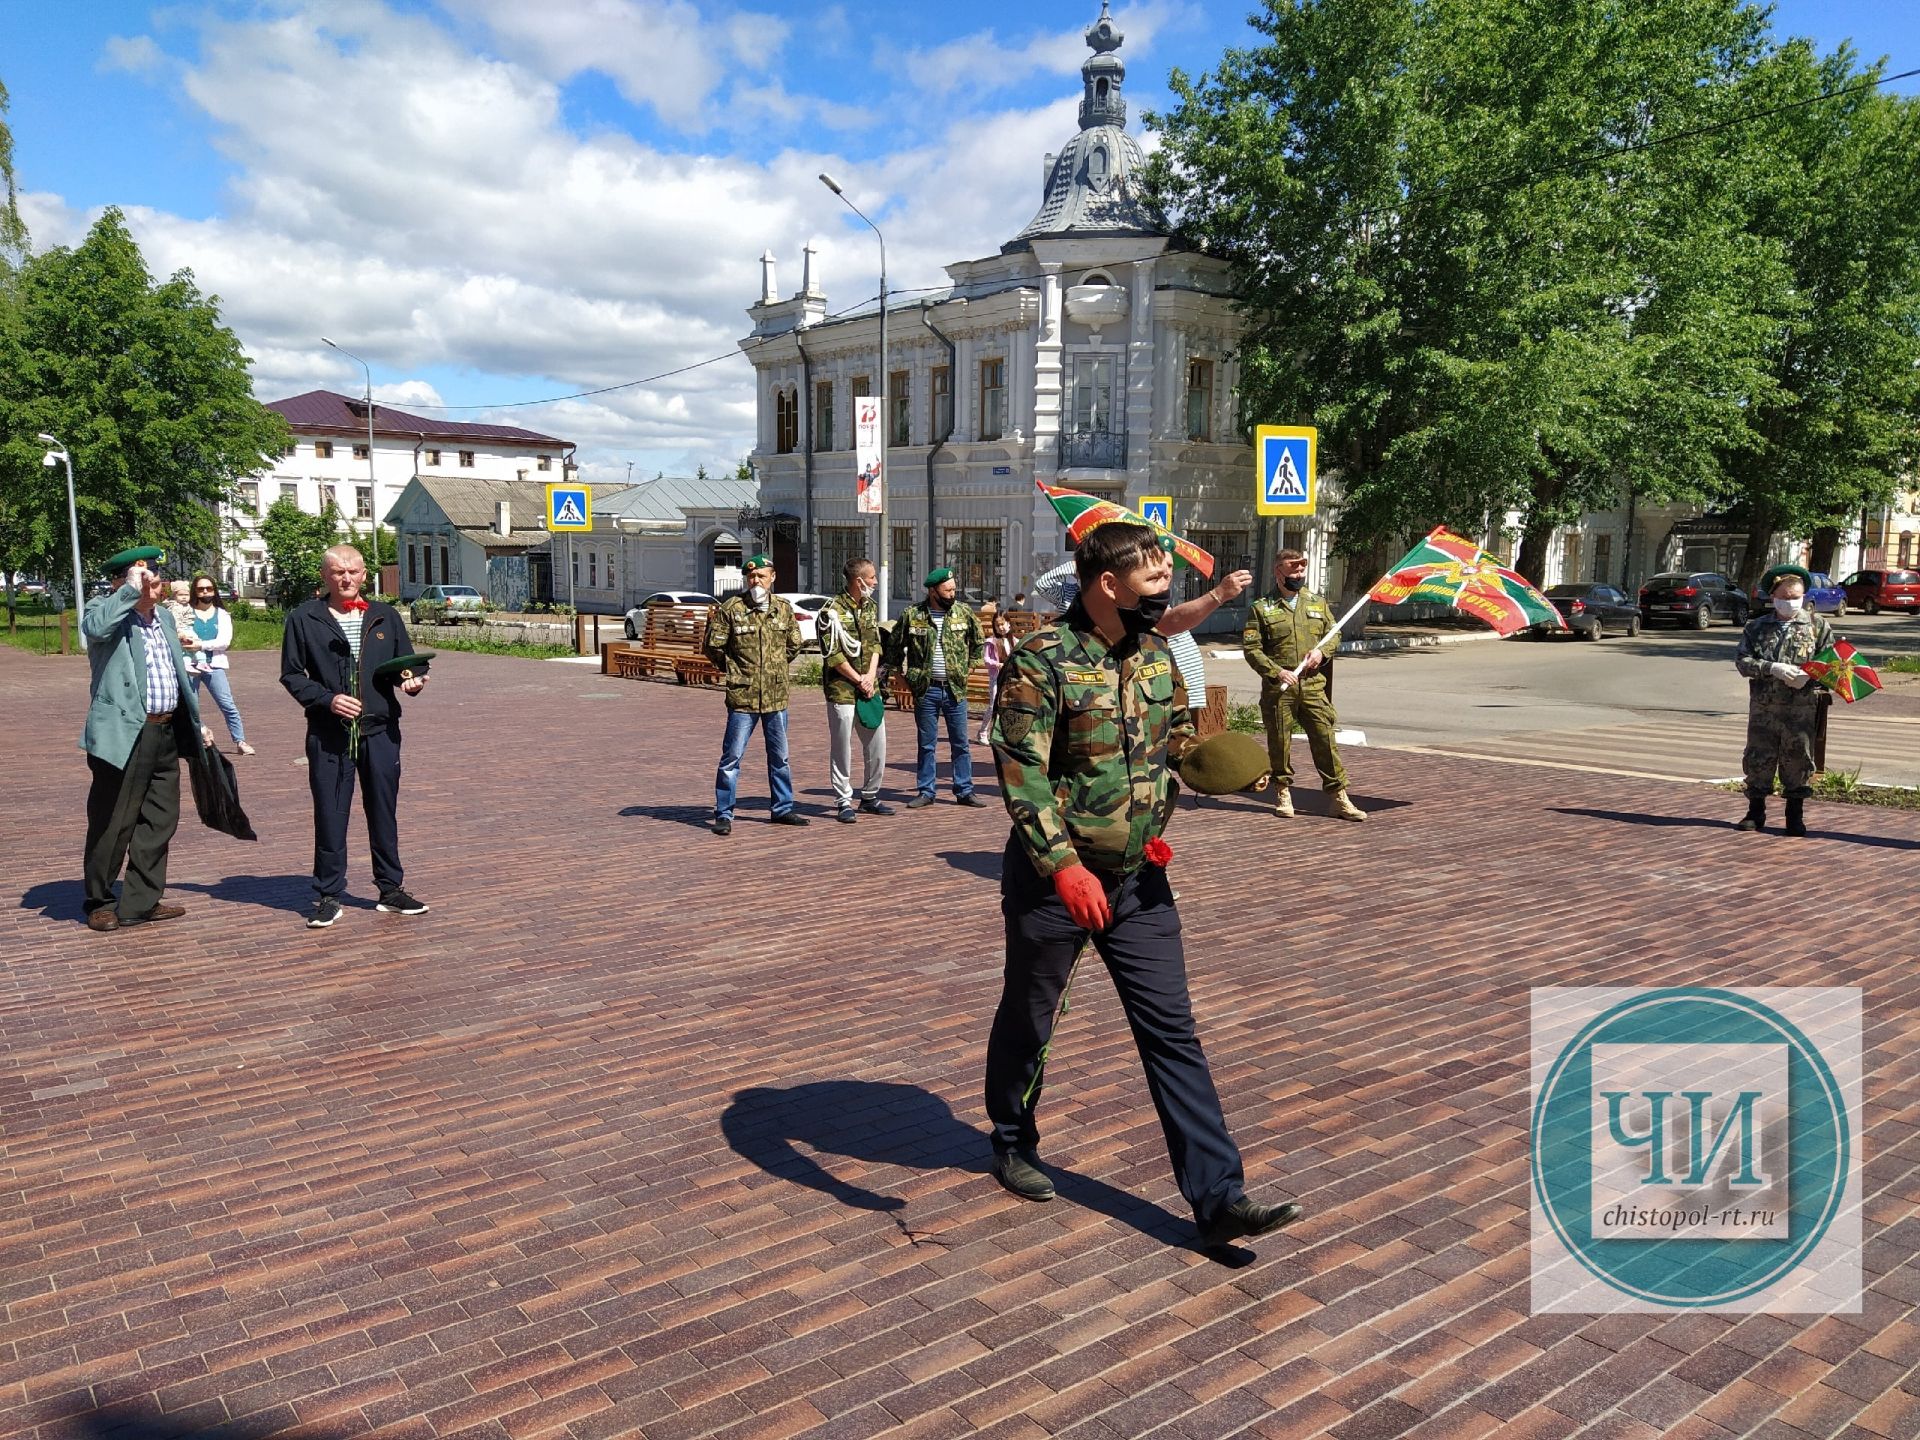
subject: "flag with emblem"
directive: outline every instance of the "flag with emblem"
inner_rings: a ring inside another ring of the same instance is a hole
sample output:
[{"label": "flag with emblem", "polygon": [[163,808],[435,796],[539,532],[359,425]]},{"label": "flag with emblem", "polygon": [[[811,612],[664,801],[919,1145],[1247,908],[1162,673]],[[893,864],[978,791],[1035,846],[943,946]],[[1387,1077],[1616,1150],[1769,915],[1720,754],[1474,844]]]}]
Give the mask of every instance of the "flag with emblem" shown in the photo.
[{"label": "flag with emblem", "polygon": [[1384,604],[1423,602],[1444,605],[1483,621],[1504,636],[1534,625],[1568,628],[1555,606],[1532,584],[1471,541],[1451,533],[1444,526],[1436,527],[1371,588],[1369,599]]},{"label": "flag with emblem", "polygon": [[1093,528],[1105,523],[1121,521],[1147,525],[1158,533],[1174,558],[1176,566],[1190,567],[1209,579],[1213,578],[1215,561],[1211,554],[1144,516],[1113,501],[1036,480],[1036,484],[1049,501],[1067,530],[1068,536],[1076,546]]},{"label": "flag with emblem", "polygon": [[1814,680],[1832,690],[1850,704],[1882,688],[1882,682],[1874,668],[1862,661],[1850,643],[1844,640],[1836,640],[1801,666]]}]

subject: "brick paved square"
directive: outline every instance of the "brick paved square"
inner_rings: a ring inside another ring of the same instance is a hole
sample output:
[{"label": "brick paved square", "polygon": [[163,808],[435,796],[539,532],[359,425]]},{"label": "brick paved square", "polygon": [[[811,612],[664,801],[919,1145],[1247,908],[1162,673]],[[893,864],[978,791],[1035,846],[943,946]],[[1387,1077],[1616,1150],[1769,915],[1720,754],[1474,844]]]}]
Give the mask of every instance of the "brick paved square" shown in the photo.
[{"label": "brick paved square", "polygon": [[[1062,1198],[1024,1206],[988,1178],[979,1071],[1001,963],[996,878],[1005,817],[951,807],[794,831],[765,826],[765,774],[750,755],[735,835],[706,833],[723,714],[717,693],[605,678],[582,666],[449,654],[407,719],[401,822],[408,886],[434,907],[417,919],[375,914],[359,822],[349,847],[352,905],[332,931],[304,930],[311,822],[295,712],[266,654],[236,655],[233,682],[259,754],[237,763],[257,845],[182,824],[169,881],[185,919],[99,937],[79,924],[84,665],[0,649],[5,907],[0,927],[0,1435],[635,1436],[944,1435],[1369,1435],[1912,1434],[1920,1411],[1920,1109],[1912,896],[1920,816],[1815,805],[1804,845],[1728,831],[1738,798],[1658,783],[1364,749],[1349,756],[1368,826],[1271,819],[1251,798],[1182,809],[1170,831],[1200,1027],[1255,1189],[1297,1194],[1309,1218],[1225,1265],[1195,1252],[1129,1038],[1105,978],[1086,976],[1057,1041],[1042,1129]],[[1865,992],[1867,1306],[1859,1316],[1611,1319],[1527,1315],[1527,994],[1534,985],[1859,985]],[[826,813],[825,722],[817,693],[797,694],[792,748],[802,807]],[[1826,927],[1782,897],[1783,876],[1808,878],[1848,922]],[[911,724],[889,717],[893,783],[912,764]]]}]

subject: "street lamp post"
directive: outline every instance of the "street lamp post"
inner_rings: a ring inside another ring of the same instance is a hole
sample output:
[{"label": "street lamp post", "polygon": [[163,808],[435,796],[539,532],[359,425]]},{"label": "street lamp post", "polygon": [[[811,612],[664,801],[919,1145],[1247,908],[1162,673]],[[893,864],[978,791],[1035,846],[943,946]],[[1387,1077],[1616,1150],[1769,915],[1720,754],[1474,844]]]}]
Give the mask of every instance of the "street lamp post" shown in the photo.
[{"label": "street lamp post", "polygon": [[323,336],[323,343],[361,364],[366,376],[367,440],[371,507],[370,521],[373,556],[373,589],[377,595],[380,589],[380,547],[378,530],[380,521],[374,454],[374,425],[370,367],[365,360]]},{"label": "street lamp post", "polygon": [[[880,503],[877,512],[879,535],[878,578],[878,614],[881,621],[888,620],[891,600],[890,575],[890,537],[886,516],[887,495],[891,484],[888,450],[890,441],[889,370],[887,339],[887,310],[888,294],[884,237],[878,226],[847,197],[843,189],[830,175],[823,172],[819,176],[820,181],[845,203],[874,233],[879,244],[879,433],[881,468]],[[806,536],[806,542],[811,548],[815,537]]]},{"label": "street lamp post", "polygon": [[50,468],[56,463],[63,463],[65,467],[74,581],[74,594],[73,607],[77,614],[84,607],[85,593],[77,518],[76,492],[69,449],[53,435],[41,433],[35,438],[49,447],[42,464]]}]

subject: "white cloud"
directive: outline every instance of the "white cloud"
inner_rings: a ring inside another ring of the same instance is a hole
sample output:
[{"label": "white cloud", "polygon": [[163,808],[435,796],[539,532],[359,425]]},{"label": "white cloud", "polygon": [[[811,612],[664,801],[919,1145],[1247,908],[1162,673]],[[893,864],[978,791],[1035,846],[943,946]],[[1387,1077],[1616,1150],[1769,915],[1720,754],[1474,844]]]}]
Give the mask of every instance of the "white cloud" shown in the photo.
[{"label": "white cloud", "polygon": [[136,75],[153,73],[164,69],[167,63],[165,55],[150,35],[131,37],[111,36],[105,41],[98,67],[103,72],[123,72]]},{"label": "white cloud", "polygon": [[[939,95],[957,92],[989,92],[1020,84],[1036,73],[1077,75],[1090,54],[1085,40],[1086,24],[1069,29],[1037,35],[1023,42],[1003,43],[992,30],[976,32],[934,47],[903,50],[881,49],[878,60],[922,92]],[[1111,17],[1123,36],[1122,59],[1141,53],[1161,29],[1189,14],[1190,6],[1178,0],[1153,0],[1125,8]]]}]

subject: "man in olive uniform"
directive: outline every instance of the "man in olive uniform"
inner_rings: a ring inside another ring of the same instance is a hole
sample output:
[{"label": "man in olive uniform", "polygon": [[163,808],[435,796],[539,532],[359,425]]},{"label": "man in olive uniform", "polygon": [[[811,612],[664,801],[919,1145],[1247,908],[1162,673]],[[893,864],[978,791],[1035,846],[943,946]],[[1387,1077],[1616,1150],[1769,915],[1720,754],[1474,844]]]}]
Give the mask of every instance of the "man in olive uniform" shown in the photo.
[{"label": "man in olive uniform", "polygon": [[1012,828],[1003,856],[1002,893],[1006,953],[1003,989],[987,1049],[985,1089],[997,1180],[1022,1199],[1049,1201],[1054,1185],[1039,1167],[1036,1113],[1045,1056],[1059,1001],[1084,944],[1098,951],[1113,980],[1142,1059],[1177,1181],[1208,1246],[1268,1232],[1300,1216],[1298,1205],[1255,1203],[1244,1194],[1244,1172],[1196,1033],[1186,981],[1180,922],[1158,841],[1178,794],[1167,768],[1197,743],[1183,684],[1163,638],[1151,632],[1166,609],[1173,568],[1153,529],[1114,521],[1091,530],[1076,552],[1080,597],[1058,624],[1032,634],[1004,664],[991,740]]},{"label": "man in olive uniform", "polygon": [[968,676],[984,655],[985,635],[975,612],[958,599],[952,570],[943,566],[926,575],[927,600],[913,606],[895,623],[891,638],[894,666],[903,676],[915,700],[918,748],[917,792],[906,808],[917,809],[934,804],[937,772],[936,748],[939,723],[944,716],[949,741],[952,784],[957,805],[982,806],[974,795],[968,703]]},{"label": "man in olive uniform", "polygon": [[1334,739],[1338,720],[1330,696],[1322,642],[1333,632],[1335,620],[1326,598],[1305,588],[1307,562],[1303,551],[1285,548],[1277,556],[1274,569],[1276,592],[1253,603],[1243,633],[1243,654],[1262,679],[1261,707],[1276,792],[1274,814],[1287,819],[1295,814],[1292,798],[1291,736],[1296,723],[1304,731],[1327,798],[1329,814],[1346,821],[1365,821],[1366,815],[1348,798],[1347,777]]},{"label": "man in olive uniform", "polygon": [[1804,596],[1810,582],[1808,572],[1797,565],[1772,566],[1761,582],[1772,598],[1771,609],[1747,621],[1736,655],[1737,669],[1749,682],[1749,719],[1742,767],[1749,810],[1735,828],[1753,832],[1765,827],[1767,797],[1772,793],[1776,771],[1786,797],[1785,835],[1805,837],[1804,809],[1814,771],[1813,740],[1826,690],[1814,684],[1802,665],[1833,643],[1832,625],[1806,607]]},{"label": "man in olive uniform", "polygon": [[[180,638],[164,604],[169,588],[158,572],[165,553],[157,547],[137,547],[112,556],[105,568],[117,587],[109,594],[86,603],[80,626],[90,662],[90,702],[80,742],[91,772],[83,869],[87,925],[97,933],[182,916],[185,907],[163,903],[170,845],[179,821],[180,759],[200,754],[202,741],[200,720]],[[124,864],[126,873],[117,904],[112,888]]]},{"label": "man in olive uniform", "polygon": [[857,741],[863,761],[860,812],[877,816],[891,815],[893,810],[878,798],[885,768],[884,704],[878,688],[883,637],[879,624],[875,565],[863,557],[849,559],[843,567],[844,587],[819,613],[817,629],[822,651],[823,684],[829,719],[829,771],[840,823],[856,822],[851,773],[853,752]]},{"label": "man in olive uniform", "polygon": [[754,554],[746,563],[747,590],[712,607],[704,642],[705,655],[724,672],[728,718],[716,783],[714,834],[730,835],[740,766],[755,725],[762,728],[768,768],[773,824],[799,826],[809,823],[795,811],[788,751],[788,668],[803,643],[792,605],[772,592],[776,573],[768,555]]}]

